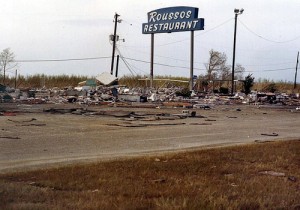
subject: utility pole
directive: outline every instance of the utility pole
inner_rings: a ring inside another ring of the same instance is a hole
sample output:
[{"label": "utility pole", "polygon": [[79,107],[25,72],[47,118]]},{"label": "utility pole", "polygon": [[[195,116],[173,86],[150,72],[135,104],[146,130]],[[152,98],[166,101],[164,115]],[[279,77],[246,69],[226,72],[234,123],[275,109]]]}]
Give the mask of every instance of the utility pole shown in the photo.
[{"label": "utility pole", "polygon": [[113,75],[114,62],[115,52],[117,37],[117,25],[118,21],[119,23],[122,21],[117,18],[120,16],[120,15],[116,13],[115,12],[114,21],[115,23],[114,28],[113,41],[112,39],[113,43],[112,55],[111,70],[111,75]]},{"label": "utility pole", "polygon": [[118,77],[118,73],[119,63],[119,57],[121,56],[117,55],[117,59],[116,68],[115,77]]},{"label": "utility pole", "polygon": [[17,87],[17,68],[15,71],[15,90]]},{"label": "utility pole", "polygon": [[297,74],[299,59],[299,52],[298,50],[297,58],[296,67],[295,76],[294,85],[294,89],[296,89],[297,83],[296,82],[297,78]]},{"label": "utility pole", "polygon": [[235,58],[236,42],[236,37],[237,23],[237,19],[238,15],[242,14],[244,10],[245,9],[234,9],[235,16],[235,20],[234,35],[233,53],[232,69],[232,78],[231,93],[233,96],[234,90],[234,78],[235,62]]}]

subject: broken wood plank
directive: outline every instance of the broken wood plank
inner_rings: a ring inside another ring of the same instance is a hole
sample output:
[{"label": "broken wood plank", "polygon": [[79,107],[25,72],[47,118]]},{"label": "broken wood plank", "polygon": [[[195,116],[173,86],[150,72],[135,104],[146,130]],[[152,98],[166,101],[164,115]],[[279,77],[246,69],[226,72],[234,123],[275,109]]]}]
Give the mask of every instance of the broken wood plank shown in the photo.
[{"label": "broken wood plank", "polygon": [[20,137],[16,137],[4,136],[0,136],[0,138],[7,139],[20,139]]},{"label": "broken wood plank", "polygon": [[15,122],[16,123],[20,123],[31,122],[37,120],[35,118],[31,118],[33,119],[20,121],[8,119],[8,121]]},{"label": "broken wood plank", "polygon": [[22,124],[20,125],[21,124],[15,126],[46,126],[46,124]]},{"label": "broken wood plank", "polygon": [[277,133],[273,133],[269,134],[267,133],[263,133],[260,135],[267,136],[278,136],[278,134]]},{"label": "broken wood plank", "polygon": [[284,177],[285,175],[285,173],[272,171],[262,171],[258,173],[260,174],[267,175],[280,177]]}]

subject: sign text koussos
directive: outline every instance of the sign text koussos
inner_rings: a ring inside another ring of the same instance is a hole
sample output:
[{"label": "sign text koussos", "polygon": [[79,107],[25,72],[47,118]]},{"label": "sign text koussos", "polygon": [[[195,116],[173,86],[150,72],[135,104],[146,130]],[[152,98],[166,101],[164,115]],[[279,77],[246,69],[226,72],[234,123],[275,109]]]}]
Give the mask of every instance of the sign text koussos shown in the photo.
[{"label": "sign text koussos", "polygon": [[198,18],[198,8],[190,7],[169,7],[167,8],[163,8],[152,11],[148,13],[148,23],[143,23],[142,32],[143,34],[162,33],[166,33],[186,31],[204,30],[204,18]]}]

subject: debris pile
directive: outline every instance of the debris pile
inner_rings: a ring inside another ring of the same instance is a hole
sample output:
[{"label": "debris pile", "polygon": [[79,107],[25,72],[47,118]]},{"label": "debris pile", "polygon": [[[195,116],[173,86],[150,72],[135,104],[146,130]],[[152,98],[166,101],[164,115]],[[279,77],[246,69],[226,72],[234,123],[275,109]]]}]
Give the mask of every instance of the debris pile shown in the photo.
[{"label": "debris pile", "polygon": [[246,104],[251,105],[251,104],[259,106],[267,105],[300,107],[300,99],[299,94],[271,93],[252,92],[251,94],[247,95],[243,93],[237,93],[233,96],[210,93],[198,93],[193,91],[187,96],[179,94],[183,89],[178,87],[164,88],[160,88],[156,89],[152,88],[130,88],[123,86],[113,84],[117,79],[111,75],[100,75],[98,79],[102,81],[102,85],[91,87],[93,86],[69,87],[62,89],[57,88],[47,89],[26,89],[22,90],[10,88],[4,86],[0,86],[0,102],[13,102],[25,104],[29,104],[50,103],[54,104],[69,103],[74,103],[90,105],[132,106],[145,106],[158,108],[162,106],[173,107],[177,107],[201,109],[210,109],[217,105]]}]

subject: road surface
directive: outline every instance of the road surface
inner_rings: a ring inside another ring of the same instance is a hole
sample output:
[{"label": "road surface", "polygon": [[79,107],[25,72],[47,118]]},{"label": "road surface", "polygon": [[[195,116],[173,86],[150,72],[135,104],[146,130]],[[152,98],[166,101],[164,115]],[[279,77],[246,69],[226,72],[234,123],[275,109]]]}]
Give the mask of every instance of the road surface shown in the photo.
[{"label": "road surface", "polygon": [[[195,118],[182,119],[167,114],[180,114],[183,109],[150,109],[106,108],[112,113],[133,111],[140,114],[134,118],[100,115],[54,114],[43,112],[43,105],[21,105],[12,109],[15,114],[5,113],[13,116],[0,116],[0,173],[48,167],[54,167],[81,162],[86,162],[139,155],[144,154],[161,153],[180,150],[195,149],[201,147],[211,147],[251,143],[258,141],[300,139],[300,113],[289,109],[261,108],[243,105],[239,107],[238,112],[236,106],[221,106],[208,110],[196,109],[197,114]],[[160,117],[152,115],[145,115],[150,113],[164,115]],[[99,107],[97,111],[103,109]]]}]

